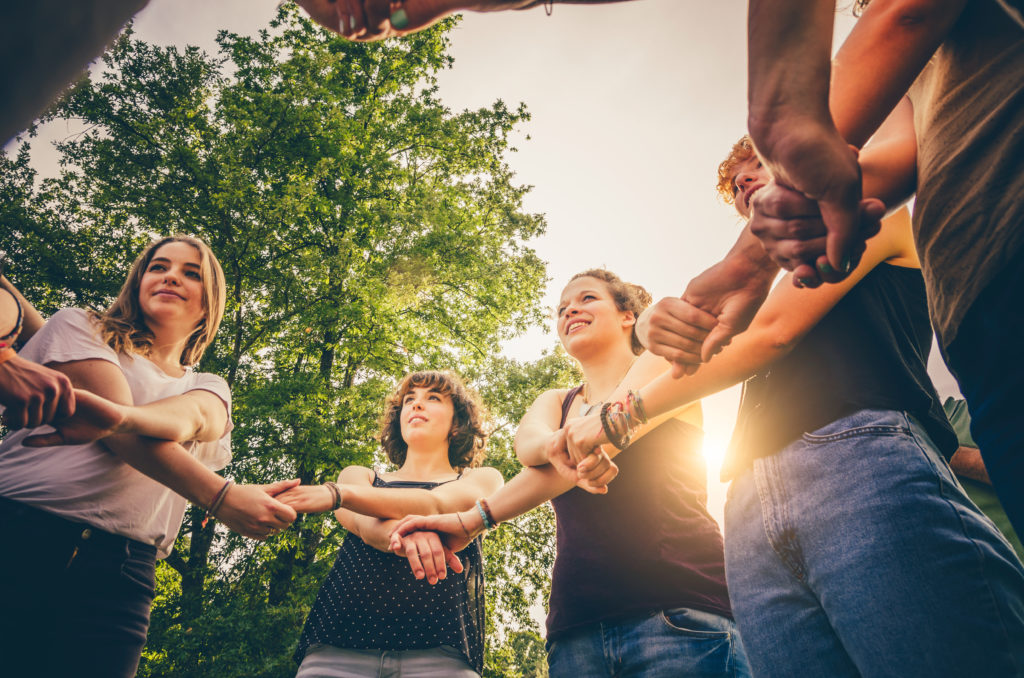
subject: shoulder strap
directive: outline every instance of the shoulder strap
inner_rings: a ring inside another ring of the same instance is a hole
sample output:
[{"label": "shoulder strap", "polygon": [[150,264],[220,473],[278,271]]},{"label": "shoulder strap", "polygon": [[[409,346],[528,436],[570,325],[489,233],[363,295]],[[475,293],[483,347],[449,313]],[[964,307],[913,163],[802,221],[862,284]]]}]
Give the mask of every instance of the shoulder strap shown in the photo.
[{"label": "shoulder strap", "polygon": [[562,404],[560,424],[559,427],[564,427],[566,422],[571,404],[575,398],[583,389],[584,385],[580,384],[572,389],[570,389],[563,400]]}]

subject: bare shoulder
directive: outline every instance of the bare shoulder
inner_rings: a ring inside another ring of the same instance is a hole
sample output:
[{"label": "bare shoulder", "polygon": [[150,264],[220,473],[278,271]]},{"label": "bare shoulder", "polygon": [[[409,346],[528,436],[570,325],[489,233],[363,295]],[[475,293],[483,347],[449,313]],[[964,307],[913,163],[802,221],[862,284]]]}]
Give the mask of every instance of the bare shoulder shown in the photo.
[{"label": "bare shoulder", "polygon": [[353,465],[344,468],[339,474],[338,478],[338,482],[349,484],[372,484],[374,476],[374,471],[364,466]]},{"label": "bare shoulder", "polygon": [[503,477],[498,469],[488,466],[482,466],[464,470],[461,480],[471,482],[487,492],[494,491],[503,485],[504,481]]}]

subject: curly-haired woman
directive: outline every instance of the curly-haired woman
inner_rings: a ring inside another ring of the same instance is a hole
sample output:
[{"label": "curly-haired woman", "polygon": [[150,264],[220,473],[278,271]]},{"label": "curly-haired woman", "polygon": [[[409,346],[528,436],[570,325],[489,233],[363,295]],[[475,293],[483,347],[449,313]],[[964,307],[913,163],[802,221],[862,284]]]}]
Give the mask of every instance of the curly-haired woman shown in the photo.
[{"label": "curly-haired woman", "polygon": [[407,375],[387,402],[380,433],[383,450],[398,470],[383,475],[363,466],[346,467],[335,483],[297,487],[278,497],[302,513],[332,510],[348,532],[334,566],[321,587],[300,638],[296,657],[301,663],[298,676],[377,676],[391,673],[461,677],[476,676],[482,670],[484,622],[483,578],[480,539],[460,554],[463,571],[439,582],[413,579],[406,560],[389,553],[389,537],[396,520],[411,514],[442,513],[470,509],[478,497],[490,494],[502,486],[502,475],[494,468],[479,466],[486,450],[480,403],[455,374],[426,370]]}]

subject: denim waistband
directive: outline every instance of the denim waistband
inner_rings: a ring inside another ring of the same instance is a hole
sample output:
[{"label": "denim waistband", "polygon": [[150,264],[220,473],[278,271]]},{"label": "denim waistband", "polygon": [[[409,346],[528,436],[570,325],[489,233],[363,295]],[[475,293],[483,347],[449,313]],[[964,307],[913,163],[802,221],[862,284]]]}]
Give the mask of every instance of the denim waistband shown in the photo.
[{"label": "denim waistband", "polygon": [[102,530],[86,523],[75,522],[30,505],[0,496],[0,522],[8,523],[8,530],[20,530],[34,534],[46,534],[48,538],[88,543],[98,548],[121,552],[130,550],[141,555],[156,555],[156,546]]}]

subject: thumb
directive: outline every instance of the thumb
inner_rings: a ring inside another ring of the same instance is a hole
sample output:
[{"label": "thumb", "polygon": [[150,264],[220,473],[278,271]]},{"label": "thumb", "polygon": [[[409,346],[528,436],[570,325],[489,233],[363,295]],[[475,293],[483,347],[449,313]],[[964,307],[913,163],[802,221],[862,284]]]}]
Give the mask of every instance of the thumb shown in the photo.
[{"label": "thumb", "polygon": [[464,567],[459,557],[451,550],[447,547],[443,547],[446,562],[448,567],[455,573],[463,573]]},{"label": "thumb", "polygon": [[701,349],[701,357],[704,362],[708,362],[715,355],[730,343],[735,333],[730,326],[721,322],[713,328],[703,342]]},{"label": "thumb", "polygon": [[[852,259],[851,252],[855,249],[854,243],[860,235],[859,223],[860,207],[856,201],[852,204],[821,201],[819,205],[821,216],[827,230],[826,243],[826,255],[832,267],[843,275],[849,273],[852,268]],[[814,261],[806,263],[814,265]]]},{"label": "thumb", "polygon": [[437,0],[433,2],[428,2],[412,0],[406,0],[390,14],[390,22],[393,28],[402,31],[414,31],[430,25],[451,13],[466,8],[467,3],[463,0]]},{"label": "thumb", "polygon": [[285,491],[297,486],[301,483],[300,479],[297,478],[293,479],[282,480],[272,483],[263,485],[262,488],[264,492],[273,497],[277,496]]}]

